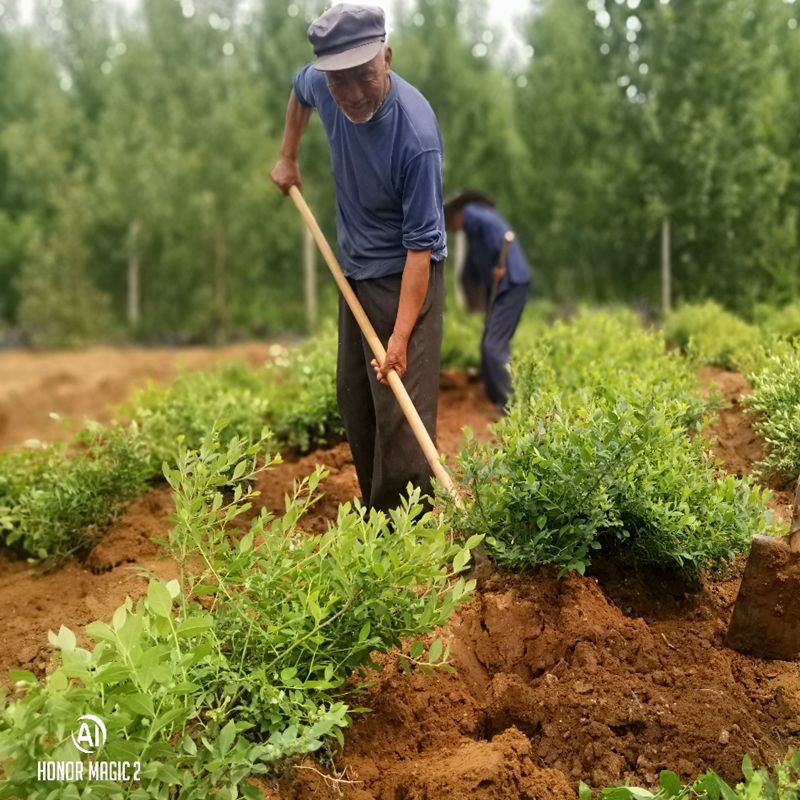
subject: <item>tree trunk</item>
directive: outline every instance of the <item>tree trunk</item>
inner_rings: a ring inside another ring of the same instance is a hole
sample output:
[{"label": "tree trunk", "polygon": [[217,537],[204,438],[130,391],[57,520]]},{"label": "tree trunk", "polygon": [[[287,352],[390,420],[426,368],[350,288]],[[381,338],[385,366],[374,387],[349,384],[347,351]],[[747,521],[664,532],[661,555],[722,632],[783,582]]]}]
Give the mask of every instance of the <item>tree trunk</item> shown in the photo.
[{"label": "tree trunk", "polygon": [[662,312],[665,317],[672,309],[671,266],[670,221],[667,216],[662,220],[661,239],[661,286]]},{"label": "tree trunk", "polygon": [[466,251],[466,237],[462,230],[455,233],[454,240],[455,286],[455,295],[456,305],[463,310],[468,304],[462,282],[462,275],[465,267]]},{"label": "tree trunk", "polygon": [[127,320],[131,328],[135,328],[139,325],[141,318],[141,268],[139,248],[139,241],[141,226],[140,220],[134,220],[129,224],[127,255]]},{"label": "tree trunk", "polygon": [[214,338],[217,344],[227,343],[229,322],[228,315],[227,284],[227,273],[228,247],[225,232],[222,221],[217,219],[218,224],[215,229],[214,248],[214,272],[216,329],[214,333]]}]

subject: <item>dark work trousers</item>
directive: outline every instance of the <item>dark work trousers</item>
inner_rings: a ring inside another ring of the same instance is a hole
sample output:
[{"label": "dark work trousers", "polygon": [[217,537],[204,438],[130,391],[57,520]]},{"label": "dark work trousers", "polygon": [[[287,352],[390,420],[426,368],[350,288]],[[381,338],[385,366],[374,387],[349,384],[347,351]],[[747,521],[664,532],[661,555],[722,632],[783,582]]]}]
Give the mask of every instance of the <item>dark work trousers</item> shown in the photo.
[{"label": "dark work trousers", "polygon": [[[397,507],[409,481],[425,493],[430,493],[432,471],[390,387],[379,384],[370,362],[374,357],[350,309],[340,295],[337,377],[337,400],[352,453],[364,505],[385,511]],[[432,262],[427,294],[408,344],[406,373],[402,380],[426,428],[435,443],[444,293],[443,262]],[[399,302],[402,273],[390,277],[349,282],[385,348],[394,328]]]},{"label": "dark work trousers", "polygon": [[500,291],[496,297],[492,308],[490,317],[484,328],[481,344],[481,367],[487,396],[494,403],[505,406],[511,392],[511,380],[508,368],[510,356],[510,342],[515,332],[528,297],[529,284],[511,284]]}]

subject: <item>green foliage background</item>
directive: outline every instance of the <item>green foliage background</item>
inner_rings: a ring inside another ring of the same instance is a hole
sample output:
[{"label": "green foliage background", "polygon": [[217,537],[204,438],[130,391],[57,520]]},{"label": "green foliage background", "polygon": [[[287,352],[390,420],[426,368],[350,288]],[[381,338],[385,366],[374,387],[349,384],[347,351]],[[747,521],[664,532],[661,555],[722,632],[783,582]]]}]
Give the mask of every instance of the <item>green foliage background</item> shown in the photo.
[{"label": "green foliage background", "polygon": [[[674,293],[678,301],[714,298],[732,310],[749,312],[755,301],[776,304],[791,301],[800,287],[800,110],[792,91],[800,82],[800,41],[798,4],[781,0],[645,0],[635,4],[598,0],[536,0],[518,26],[524,41],[509,49],[508,34],[491,27],[486,0],[398,0],[393,17],[394,69],[429,97],[445,135],[445,193],[473,185],[493,193],[518,233],[534,265],[537,294],[560,302],[617,300],[658,307],[661,221],[671,222]],[[300,219],[266,178],[278,152],[292,73],[312,56],[305,27],[326,4],[317,0],[142,0],[132,13],[111,0],[36,0],[32,22],[13,1],[0,4],[0,335],[42,346],[73,345],[114,337],[150,341],[214,341],[307,328],[303,307]],[[333,188],[326,140],[318,121],[312,122],[301,149],[306,198],[333,239]],[[323,280],[322,310],[333,312],[334,288]]]}]

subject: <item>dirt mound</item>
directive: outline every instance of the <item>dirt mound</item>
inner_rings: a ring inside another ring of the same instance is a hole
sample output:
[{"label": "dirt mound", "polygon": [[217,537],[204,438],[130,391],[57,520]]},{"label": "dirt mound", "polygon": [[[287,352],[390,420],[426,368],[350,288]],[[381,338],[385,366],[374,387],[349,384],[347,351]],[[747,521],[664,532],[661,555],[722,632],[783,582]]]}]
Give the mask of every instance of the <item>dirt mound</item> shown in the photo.
[{"label": "dirt mound", "polygon": [[90,553],[85,563],[72,559],[59,569],[46,574],[30,573],[25,562],[13,559],[6,553],[0,554],[0,614],[3,620],[2,635],[5,646],[0,652],[0,684],[9,685],[7,670],[24,667],[42,676],[48,669],[51,650],[47,637],[47,630],[57,631],[63,623],[76,633],[79,645],[87,647],[91,640],[82,632],[85,625],[97,619],[107,620],[128,594],[136,600],[146,594],[147,581],[138,574],[137,569],[146,569],[167,580],[177,577],[177,566],[170,560],[165,560],[161,549],[151,538],[165,536],[170,527],[165,518],[174,511],[168,490],[158,487],[138,498]]},{"label": "dirt mound", "polygon": [[[352,800],[455,797],[498,798],[573,798],[580,778],[597,787],[626,780],[656,786],[660,769],[674,769],[686,780],[711,767],[731,781],[739,779],[742,754],[749,753],[757,763],[774,763],[784,755],[788,746],[800,744],[800,672],[796,664],[758,662],[726,649],[720,640],[737,582],[697,586],[687,594],[665,575],[629,575],[607,564],[595,578],[572,575],[559,581],[549,570],[526,576],[497,572],[470,604],[462,609],[446,630],[458,676],[405,676],[388,666],[361,702],[375,711],[355,722],[336,766],[353,781],[342,790]],[[271,796],[298,799],[336,797],[336,790],[311,771],[301,770],[293,782]],[[653,605],[654,591],[667,597],[648,618],[638,615]]]},{"label": "dirt mound", "polygon": [[[287,790],[264,789],[267,799],[344,797],[356,800],[439,800],[443,798],[467,798],[479,800],[560,800],[565,797],[573,798],[575,793],[562,774],[556,770],[538,767],[533,763],[531,741],[523,734],[512,727],[490,740],[467,740],[433,753],[419,753],[387,769],[378,782],[363,779],[346,779],[336,782],[305,763],[299,769],[305,777],[303,785]],[[373,777],[382,772],[379,766],[366,761],[358,774]]]}]

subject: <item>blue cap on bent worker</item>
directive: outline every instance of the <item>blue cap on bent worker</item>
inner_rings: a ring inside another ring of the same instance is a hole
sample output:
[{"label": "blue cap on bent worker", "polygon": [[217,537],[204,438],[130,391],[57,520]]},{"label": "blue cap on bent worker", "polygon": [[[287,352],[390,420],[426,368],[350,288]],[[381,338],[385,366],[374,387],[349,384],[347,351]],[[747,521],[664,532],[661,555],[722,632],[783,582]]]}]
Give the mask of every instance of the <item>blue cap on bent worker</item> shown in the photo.
[{"label": "blue cap on bent worker", "polygon": [[333,6],[312,22],[308,29],[308,36],[317,58],[313,65],[317,70],[328,71],[348,69],[368,62],[379,53],[386,39],[384,11],[379,7],[340,3]]}]

